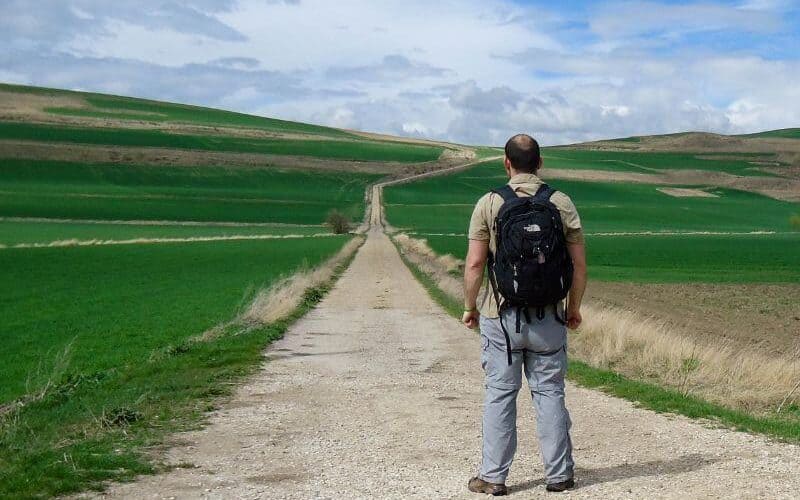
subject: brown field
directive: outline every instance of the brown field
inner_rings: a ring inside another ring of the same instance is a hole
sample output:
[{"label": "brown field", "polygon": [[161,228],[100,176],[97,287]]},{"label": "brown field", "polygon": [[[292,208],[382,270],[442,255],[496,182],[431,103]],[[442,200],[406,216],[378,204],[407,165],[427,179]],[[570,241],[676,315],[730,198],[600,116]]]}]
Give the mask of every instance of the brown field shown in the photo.
[{"label": "brown field", "polygon": [[744,350],[755,350],[774,355],[800,353],[800,284],[637,284],[590,281],[586,297],[599,307],[605,306],[633,310],[646,317],[651,317],[704,342],[729,344]]}]

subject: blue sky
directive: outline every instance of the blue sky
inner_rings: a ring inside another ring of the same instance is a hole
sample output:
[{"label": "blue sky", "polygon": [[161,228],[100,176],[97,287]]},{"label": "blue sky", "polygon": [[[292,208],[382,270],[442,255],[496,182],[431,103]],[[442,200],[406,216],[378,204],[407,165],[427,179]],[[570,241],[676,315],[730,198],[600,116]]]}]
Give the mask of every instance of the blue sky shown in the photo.
[{"label": "blue sky", "polygon": [[140,0],[136,2],[93,0],[0,0],[0,81],[123,94],[213,106],[269,116],[403,135],[422,136],[469,143],[502,144],[508,136],[524,130],[550,145],[610,137],[694,130],[733,133],[800,126],[800,2],[781,0],[699,1],[616,0],[601,2],[581,1],[439,0],[341,0]]}]

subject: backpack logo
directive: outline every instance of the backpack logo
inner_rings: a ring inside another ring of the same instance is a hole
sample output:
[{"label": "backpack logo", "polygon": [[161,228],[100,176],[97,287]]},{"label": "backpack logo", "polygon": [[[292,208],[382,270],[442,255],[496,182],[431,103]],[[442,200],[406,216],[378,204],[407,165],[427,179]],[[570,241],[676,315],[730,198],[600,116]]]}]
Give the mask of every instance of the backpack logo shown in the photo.
[{"label": "backpack logo", "polygon": [[541,227],[537,224],[531,224],[529,225],[524,227],[524,230],[530,233],[531,232],[539,232],[541,231]]}]

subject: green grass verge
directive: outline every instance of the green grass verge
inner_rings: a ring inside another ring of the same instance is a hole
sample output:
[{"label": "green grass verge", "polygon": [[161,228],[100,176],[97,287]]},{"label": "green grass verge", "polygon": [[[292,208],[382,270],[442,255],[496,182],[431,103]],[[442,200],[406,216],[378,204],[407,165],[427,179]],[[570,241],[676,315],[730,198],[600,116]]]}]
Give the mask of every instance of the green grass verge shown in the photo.
[{"label": "green grass verge", "polygon": [[[630,379],[611,371],[593,367],[578,360],[569,359],[568,379],[581,386],[599,390],[607,394],[633,401],[642,407],[662,413],[670,413],[684,415],[691,418],[707,420],[719,425],[741,431],[763,434],[791,442],[800,442],[800,410],[794,408],[784,416],[777,415],[757,416],[711,403],[650,383]],[[400,253],[404,262],[435,301],[445,309],[451,316],[460,319],[462,314],[462,305],[437,287],[433,280]]]},{"label": "green grass verge", "polygon": [[[207,412],[215,407],[220,397],[229,395],[236,382],[254,371],[262,360],[263,349],[270,342],[282,336],[290,325],[321,300],[349,262],[340,266],[331,282],[307,291],[301,304],[287,319],[253,330],[236,325],[229,327],[223,335],[210,342],[187,342],[179,337],[141,351],[151,354],[134,363],[115,365],[103,370],[63,372],[43,399],[6,414],[0,420],[0,498],[39,498],[72,493],[88,489],[102,489],[104,482],[131,480],[137,475],[158,472],[161,468],[148,451],[164,444],[169,434],[202,426]],[[128,341],[139,342],[138,335]]]},{"label": "green grass verge", "polygon": [[373,174],[310,171],[301,169],[203,167],[161,167],[126,165],[111,165],[31,160],[1,160],[0,168],[0,216],[67,218],[75,219],[223,221],[321,224],[330,210],[336,209],[356,220],[362,219],[364,188],[380,177]]},{"label": "green grass verge", "polygon": [[235,137],[222,135],[208,136],[170,133],[159,130],[111,128],[72,127],[67,126],[12,122],[0,122],[0,139],[131,147],[156,147],[178,149],[302,156],[359,161],[374,161],[415,163],[437,160],[444,148],[393,142],[383,142],[363,140],[302,140]]}]

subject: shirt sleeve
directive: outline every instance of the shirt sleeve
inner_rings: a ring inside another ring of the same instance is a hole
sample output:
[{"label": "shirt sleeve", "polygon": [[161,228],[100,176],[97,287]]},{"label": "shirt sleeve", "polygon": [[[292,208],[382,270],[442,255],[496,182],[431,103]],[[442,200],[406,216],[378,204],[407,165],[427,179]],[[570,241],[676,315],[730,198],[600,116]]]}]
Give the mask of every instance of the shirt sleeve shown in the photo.
[{"label": "shirt sleeve", "polygon": [[559,210],[564,228],[565,235],[567,243],[584,243],[584,237],[581,220],[576,207],[570,198],[565,194],[559,191],[553,195],[551,199]]},{"label": "shirt sleeve", "polygon": [[468,239],[473,240],[487,241],[490,240],[490,229],[486,211],[488,196],[488,194],[480,198],[475,207],[472,214],[469,226],[468,235]]}]

